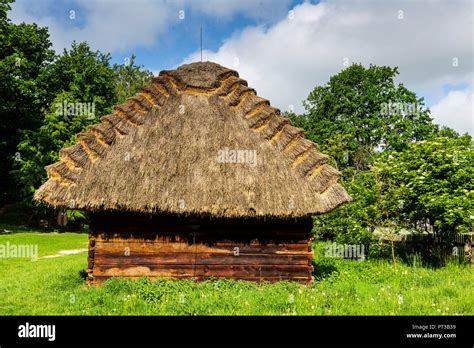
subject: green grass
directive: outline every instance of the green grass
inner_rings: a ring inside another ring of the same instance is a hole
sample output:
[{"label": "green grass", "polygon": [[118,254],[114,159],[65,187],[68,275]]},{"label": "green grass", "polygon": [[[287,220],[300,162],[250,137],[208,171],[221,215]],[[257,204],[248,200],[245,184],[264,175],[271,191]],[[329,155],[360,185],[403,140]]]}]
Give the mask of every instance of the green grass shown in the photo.
[{"label": "green grass", "polygon": [[[389,261],[378,260],[355,261],[323,257],[323,244],[319,243],[315,247],[315,281],[307,286],[289,282],[259,285],[251,282],[224,280],[212,280],[197,284],[191,281],[162,279],[153,281],[145,279],[130,280],[113,278],[100,287],[89,288],[80,274],[86,267],[87,252],[55,258],[32,260],[18,258],[0,259],[0,315],[474,315],[474,268],[451,263],[442,268],[434,269],[400,263],[394,268]],[[87,248],[87,235],[72,233],[46,233],[24,232],[0,236],[0,243],[38,244],[39,256],[55,254],[60,250]]]}]

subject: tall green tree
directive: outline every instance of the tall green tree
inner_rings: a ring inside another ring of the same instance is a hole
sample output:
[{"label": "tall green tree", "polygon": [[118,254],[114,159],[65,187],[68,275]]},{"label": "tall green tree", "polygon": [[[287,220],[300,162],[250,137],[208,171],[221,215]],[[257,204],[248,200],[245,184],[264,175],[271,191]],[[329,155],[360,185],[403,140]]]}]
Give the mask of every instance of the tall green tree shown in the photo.
[{"label": "tall green tree", "polygon": [[2,164],[0,168],[0,206],[7,202],[15,200],[17,193],[16,181],[11,174],[15,161],[21,159],[21,154],[17,153],[17,146],[21,138],[20,130],[36,130],[41,124],[43,117],[43,111],[51,100],[48,96],[46,84],[42,77],[45,70],[54,57],[54,53],[51,49],[47,28],[41,28],[34,24],[12,24],[7,15],[13,1],[9,0],[0,0],[0,121],[0,160]]},{"label": "tall green tree", "polygon": [[[17,151],[21,156],[14,173],[20,185],[21,196],[29,199],[41,183],[46,180],[45,166],[58,160],[59,150],[74,143],[76,135],[85,129],[88,125],[99,122],[100,117],[111,112],[112,105],[125,101],[125,98],[135,94],[142,85],[151,80],[153,74],[134,63],[135,56],[128,62],[111,66],[110,61],[110,55],[92,51],[86,42],[80,43],[73,42],[70,50],[65,50],[47,69],[44,75],[44,79],[49,87],[48,92],[54,99],[45,113],[44,121],[36,131],[25,130]],[[93,113],[75,112],[75,105],[84,106],[83,110],[93,106]]]},{"label": "tall green tree", "polygon": [[[44,79],[49,87],[48,92],[54,98],[47,110],[39,128],[35,130],[24,130],[17,151],[21,156],[13,173],[18,181],[22,197],[29,199],[35,190],[47,178],[43,167],[58,160],[58,153],[60,149],[74,142],[76,134],[84,130],[89,125],[98,122],[101,116],[111,112],[111,108],[117,99],[115,88],[116,73],[110,63],[110,55],[98,52],[93,52],[87,43],[79,43],[73,42],[71,49],[66,50],[49,65],[44,75]],[[89,112],[83,112],[86,108]]]},{"label": "tall green tree", "polygon": [[21,158],[18,162],[18,167],[14,172],[16,178],[20,184],[20,192],[21,196],[29,200],[35,191],[46,179],[46,173],[43,166],[56,162],[59,158],[58,153],[61,148],[71,145],[75,142],[75,135],[84,130],[86,126],[90,124],[94,118],[86,114],[79,115],[73,114],[66,114],[58,112],[57,105],[76,105],[81,102],[70,92],[63,92],[56,97],[50,109],[46,114],[42,124],[37,130],[33,131],[25,130],[21,141],[18,146],[18,152],[22,154]]},{"label": "tall green tree", "polygon": [[336,161],[339,168],[343,169],[349,167],[366,170],[370,164],[374,153],[378,150],[401,150],[407,146],[409,142],[428,138],[436,128],[432,123],[428,109],[424,107],[423,99],[400,84],[396,85],[394,79],[398,73],[398,68],[371,65],[368,69],[360,64],[354,64],[331,77],[326,85],[315,87],[304,103],[306,110],[305,115],[292,117],[295,124],[304,128],[306,136],[320,145],[322,150],[332,156]]},{"label": "tall green tree", "polygon": [[56,98],[61,93],[67,92],[75,99],[83,103],[94,103],[95,107],[96,116],[95,122],[101,116],[111,112],[111,107],[116,103],[117,99],[115,88],[115,72],[110,63],[111,58],[109,54],[105,54],[98,51],[92,51],[88,44],[85,42],[78,43],[73,41],[70,50],[64,49],[62,55],[56,57],[53,63],[48,66],[44,78],[48,86],[48,91],[52,99]]},{"label": "tall green tree", "polygon": [[427,226],[433,226],[435,235],[451,243],[456,232],[466,232],[472,228],[474,215],[474,154],[472,138],[466,134],[460,137],[436,137],[429,140],[411,143],[405,151],[395,152],[384,158],[380,158],[372,169],[377,179],[377,190],[379,197],[377,201],[377,208],[385,221],[394,222],[399,225],[423,229]]}]

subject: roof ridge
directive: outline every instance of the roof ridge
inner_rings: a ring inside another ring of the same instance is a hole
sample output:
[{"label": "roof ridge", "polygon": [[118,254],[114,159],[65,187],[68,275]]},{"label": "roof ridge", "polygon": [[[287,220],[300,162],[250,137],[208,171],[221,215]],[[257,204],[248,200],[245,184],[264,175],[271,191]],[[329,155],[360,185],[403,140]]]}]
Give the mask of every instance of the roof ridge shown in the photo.
[{"label": "roof ridge", "polygon": [[211,93],[221,86],[223,81],[231,77],[240,77],[237,71],[226,68],[218,64],[210,62],[196,62],[189,64],[185,64],[173,70],[164,70],[160,72],[159,77],[168,78],[177,90],[191,94],[202,94]]}]

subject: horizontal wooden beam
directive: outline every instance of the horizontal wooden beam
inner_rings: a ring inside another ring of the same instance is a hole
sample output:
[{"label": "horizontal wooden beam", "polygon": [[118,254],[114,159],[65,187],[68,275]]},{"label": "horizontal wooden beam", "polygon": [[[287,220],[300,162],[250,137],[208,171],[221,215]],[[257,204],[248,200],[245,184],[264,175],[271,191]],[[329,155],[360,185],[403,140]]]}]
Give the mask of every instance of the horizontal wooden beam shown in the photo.
[{"label": "horizontal wooden beam", "polygon": [[176,242],[160,243],[140,242],[135,240],[134,242],[122,241],[100,241],[96,241],[95,250],[96,253],[152,253],[172,252],[177,253],[219,253],[232,255],[241,254],[297,254],[304,254],[311,251],[309,243],[289,244],[288,243],[263,245],[258,243],[247,244],[235,243],[217,243],[213,245],[201,244],[193,244]]},{"label": "horizontal wooden beam", "polygon": [[304,254],[293,255],[283,254],[241,254],[238,256],[215,253],[188,253],[184,252],[180,253],[168,253],[146,254],[131,253],[127,257],[123,252],[119,253],[98,253],[96,249],[94,260],[95,264],[158,264],[186,264],[207,265],[214,264],[237,265],[268,265],[273,264],[304,265],[309,265],[313,257],[311,251]]},{"label": "horizontal wooden beam", "polygon": [[152,242],[167,243],[171,242],[196,243],[208,244],[225,243],[231,244],[232,243],[253,244],[257,243],[264,244],[277,244],[281,243],[294,244],[301,244],[308,243],[309,239],[308,234],[300,233],[273,233],[269,235],[262,235],[257,236],[257,232],[247,235],[243,233],[237,234],[212,234],[208,235],[187,233],[177,233],[166,231],[144,232],[145,231],[135,232],[131,232],[129,229],[127,233],[121,233],[119,232],[109,233],[96,232],[91,235],[98,241],[113,242],[121,241],[134,242]]},{"label": "horizontal wooden beam", "polygon": [[306,277],[311,276],[312,266],[303,265],[299,266],[287,265],[194,265],[110,265],[102,264],[94,267],[94,275],[101,276],[153,276],[170,277],[179,276],[200,277],[204,276],[239,277]]}]

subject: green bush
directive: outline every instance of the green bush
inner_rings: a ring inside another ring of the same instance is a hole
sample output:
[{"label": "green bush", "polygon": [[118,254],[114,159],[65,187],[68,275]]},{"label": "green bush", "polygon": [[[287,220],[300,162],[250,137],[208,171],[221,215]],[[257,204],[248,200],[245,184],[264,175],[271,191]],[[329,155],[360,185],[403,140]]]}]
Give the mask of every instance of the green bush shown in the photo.
[{"label": "green bush", "polygon": [[388,259],[392,257],[392,253],[391,244],[387,242],[381,241],[378,241],[371,243],[369,248],[368,251],[368,258],[375,259]]},{"label": "green bush", "polygon": [[373,234],[366,229],[358,226],[348,230],[344,233],[337,234],[335,239],[336,243],[341,244],[362,244],[368,246],[372,244],[375,240]]},{"label": "green bush", "polygon": [[375,182],[375,178],[371,172],[348,169],[344,171],[343,184],[354,201],[345,204],[330,212],[325,214],[313,217],[313,233],[317,239],[329,240],[344,244],[362,244],[369,246],[374,240],[372,232],[377,225],[378,213],[375,208],[376,199]]}]

